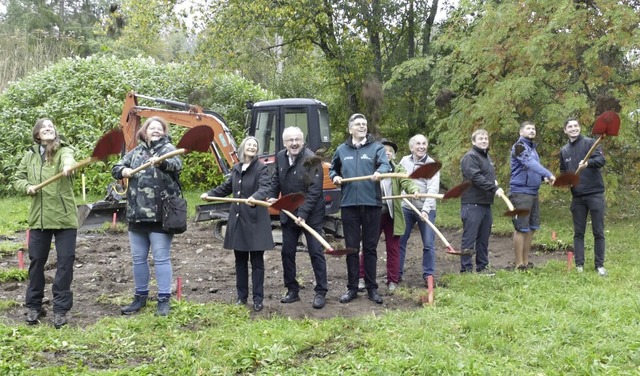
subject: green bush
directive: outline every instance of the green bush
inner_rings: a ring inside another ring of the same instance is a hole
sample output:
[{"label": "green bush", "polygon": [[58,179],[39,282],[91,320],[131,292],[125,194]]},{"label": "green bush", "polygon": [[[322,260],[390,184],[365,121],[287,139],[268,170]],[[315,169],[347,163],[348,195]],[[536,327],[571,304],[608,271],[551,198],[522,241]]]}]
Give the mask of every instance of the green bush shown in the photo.
[{"label": "green bush", "polygon": [[[65,59],[10,86],[0,97],[0,195],[5,196],[14,192],[11,186],[11,178],[25,150],[32,144],[31,130],[36,120],[43,117],[51,118],[59,130],[76,149],[76,159],[81,160],[90,155],[98,139],[107,131],[118,126],[126,93],[132,90],[144,95],[197,104],[215,111],[224,117],[237,137],[242,135],[244,100],[261,100],[267,98],[267,94],[257,86],[242,78],[234,75],[192,69],[188,64],[160,64],[150,58],[137,58],[124,60],[113,57]],[[210,155],[195,155],[186,157],[183,185],[186,189],[208,189],[221,178]],[[88,193],[99,194],[106,192],[106,187],[111,180],[110,168],[117,156],[106,163],[96,163],[84,169]],[[175,143],[183,131],[172,132]],[[143,101],[141,105],[156,106],[152,102]],[[75,185],[80,192],[80,178]]]}]

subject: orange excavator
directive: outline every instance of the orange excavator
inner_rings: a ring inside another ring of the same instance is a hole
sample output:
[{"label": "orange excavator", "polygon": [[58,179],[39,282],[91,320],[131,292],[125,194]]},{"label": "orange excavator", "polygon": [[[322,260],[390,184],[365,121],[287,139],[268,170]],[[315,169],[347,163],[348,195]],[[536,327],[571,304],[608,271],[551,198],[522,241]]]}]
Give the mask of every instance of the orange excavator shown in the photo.
[{"label": "orange excavator", "polygon": [[[329,119],[327,106],[319,100],[300,98],[290,98],[264,101],[255,103],[247,102],[248,117],[246,127],[247,134],[254,136],[260,141],[261,149],[260,157],[265,164],[273,166],[276,153],[284,148],[281,135],[285,127],[294,126],[301,128],[305,135],[305,143],[310,150],[320,153],[330,147]],[[208,126],[213,130],[214,138],[210,146],[210,150],[221,173],[226,176],[234,164],[238,162],[236,142],[223,117],[214,112],[195,105],[128,92],[126,97],[120,120],[120,127],[124,134],[125,144],[122,149],[125,154],[137,145],[136,135],[144,119],[154,116],[164,117],[171,125],[189,128],[204,125]],[[82,228],[100,226],[105,222],[111,222],[114,215],[118,221],[125,221],[125,203],[119,188],[116,184],[111,184],[105,200],[92,204],[78,206],[79,220]],[[342,231],[339,219],[333,215],[339,211],[340,191],[331,181],[328,176],[328,163],[324,163],[325,172],[324,187],[324,195],[326,211],[325,231],[341,237]],[[196,206],[196,222],[211,220],[217,220],[217,234],[228,216],[229,203],[211,203]],[[170,109],[138,105],[139,98],[172,108]],[[272,212],[275,221],[278,212]]]}]

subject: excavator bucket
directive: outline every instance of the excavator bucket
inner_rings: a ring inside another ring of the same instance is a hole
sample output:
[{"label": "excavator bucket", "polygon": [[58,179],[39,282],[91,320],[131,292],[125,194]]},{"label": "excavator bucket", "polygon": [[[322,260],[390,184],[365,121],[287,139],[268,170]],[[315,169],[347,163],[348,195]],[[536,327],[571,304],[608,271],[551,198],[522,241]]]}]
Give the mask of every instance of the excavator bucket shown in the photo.
[{"label": "excavator bucket", "polygon": [[84,231],[102,227],[105,223],[110,224],[126,221],[126,202],[120,202],[98,201],[100,202],[78,205],[78,223],[80,231]]}]

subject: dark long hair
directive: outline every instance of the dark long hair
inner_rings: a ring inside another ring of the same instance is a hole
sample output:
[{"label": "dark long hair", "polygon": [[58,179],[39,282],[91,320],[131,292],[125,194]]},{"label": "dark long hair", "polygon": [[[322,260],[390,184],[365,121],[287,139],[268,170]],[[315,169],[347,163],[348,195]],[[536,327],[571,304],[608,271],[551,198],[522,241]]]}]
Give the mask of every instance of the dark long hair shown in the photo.
[{"label": "dark long hair", "polygon": [[32,137],[35,143],[42,146],[41,141],[39,137],[39,131],[43,128],[45,121],[50,121],[54,128],[55,133],[55,137],[53,141],[45,146],[45,157],[47,162],[51,163],[53,159],[53,156],[58,149],[60,148],[61,142],[57,129],[53,123],[51,119],[46,118],[42,118],[37,120],[32,130]]}]

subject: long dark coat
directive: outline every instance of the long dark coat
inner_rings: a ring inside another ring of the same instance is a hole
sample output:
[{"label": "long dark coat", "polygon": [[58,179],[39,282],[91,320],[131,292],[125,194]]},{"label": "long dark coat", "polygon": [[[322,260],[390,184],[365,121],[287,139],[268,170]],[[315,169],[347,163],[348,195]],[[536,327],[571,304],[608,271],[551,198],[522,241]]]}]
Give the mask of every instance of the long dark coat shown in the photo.
[{"label": "long dark coat", "polygon": [[[241,251],[253,251],[273,249],[274,245],[271,229],[271,222],[267,207],[259,206],[252,207],[242,203],[233,203],[230,208],[223,248]],[[233,193],[233,197],[245,199],[252,197],[257,200],[265,200],[271,191],[270,178],[267,167],[256,158],[243,173],[242,168],[242,163],[238,163],[233,167],[230,177],[221,185],[207,192],[208,196],[225,197]]]}]

